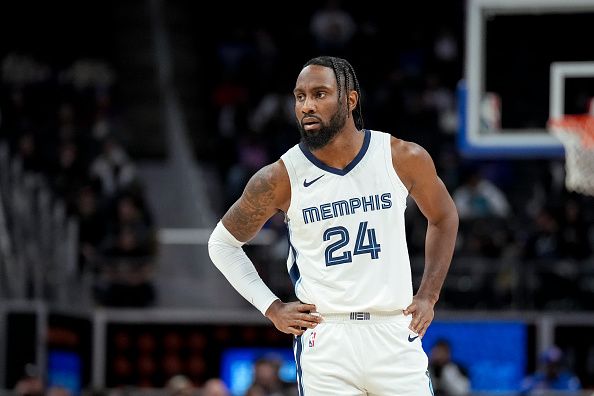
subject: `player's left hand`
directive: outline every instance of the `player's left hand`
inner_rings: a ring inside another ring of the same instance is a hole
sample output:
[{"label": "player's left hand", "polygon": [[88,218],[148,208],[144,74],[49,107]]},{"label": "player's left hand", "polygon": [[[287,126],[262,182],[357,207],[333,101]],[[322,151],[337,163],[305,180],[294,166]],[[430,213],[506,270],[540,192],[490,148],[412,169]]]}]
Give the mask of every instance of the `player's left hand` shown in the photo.
[{"label": "player's left hand", "polygon": [[412,320],[409,326],[409,329],[417,334],[422,338],[434,317],[434,303],[430,299],[419,296],[413,296],[413,302],[402,312],[406,315],[412,314]]}]

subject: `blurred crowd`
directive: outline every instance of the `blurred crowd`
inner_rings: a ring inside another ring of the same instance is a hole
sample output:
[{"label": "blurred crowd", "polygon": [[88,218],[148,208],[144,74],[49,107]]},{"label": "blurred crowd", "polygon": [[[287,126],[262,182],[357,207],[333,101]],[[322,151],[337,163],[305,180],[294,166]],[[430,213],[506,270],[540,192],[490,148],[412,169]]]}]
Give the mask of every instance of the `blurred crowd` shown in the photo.
[{"label": "blurred crowd", "polygon": [[8,146],[11,159],[20,163],[24,173],[42,175],[54,198],[63,202],[69,215],[78,220],[78,274],[81,278],[91,276],[95,302],[100,305],[150,306],[156,298],[152,282],[152,269],[156,246],[151,212],[146,204],[142,185],[138,178],[134,162],[128,154],[124,145],[126,133],[120,119],[118,104],[112,96],[118,75],[105,60],[80,58],[65,66],[58,63],[40,61],[33,56],[14,52],[1,59],[0,114],[0,140]]},{"label": "blurred crowd", "polygon": [[[254,361],[249,384],[243,396],[298,396],[297,384],[293,382],[287,382],[281,379],[280,373],[281,361],[270,355],[264,355]],[[184,374],[174,374],[168,378],[164,385],[160,390],[159,396],[233,396],[228,384],[218,377],[210,377],[201,383],[197,383]],[[53,384],[44,376],[40,374],[34,365],[28,363],[23,374],[14,387],[14,396],[77,396],[74,390],[62,385]],[[95,396],[142,396],[142,392],[135,393],[135,387],[120,386],[103,392],[97,392]]]}]

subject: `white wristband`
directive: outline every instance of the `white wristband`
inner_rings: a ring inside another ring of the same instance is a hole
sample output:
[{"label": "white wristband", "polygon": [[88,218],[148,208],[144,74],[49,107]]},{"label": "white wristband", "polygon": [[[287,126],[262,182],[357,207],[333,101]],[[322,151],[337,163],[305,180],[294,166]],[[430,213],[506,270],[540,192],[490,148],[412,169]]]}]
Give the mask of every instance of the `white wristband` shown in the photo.
[{"label": "white wristband", "polygon": [[211,260],[231,284],[243,297],[257,308],[263,314],[278,297],[268,288],[259,275],[253,264],[242,248],[243,242],[239,241],[225,228],[220,220],[212,233],[208,242],[208,249]]}]

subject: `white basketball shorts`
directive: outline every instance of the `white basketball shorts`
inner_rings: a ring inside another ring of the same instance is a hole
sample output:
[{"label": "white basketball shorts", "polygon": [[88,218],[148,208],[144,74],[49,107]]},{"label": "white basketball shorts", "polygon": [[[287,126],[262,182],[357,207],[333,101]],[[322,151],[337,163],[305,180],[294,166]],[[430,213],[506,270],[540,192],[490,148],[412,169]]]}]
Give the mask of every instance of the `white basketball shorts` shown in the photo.
[{"label": "white basketball shorts", "polygon": [[300,396],[432,396],[433,392],[428,370],[428,358],[422,347],[421,339],[408,328],[412,319],[411,315],[405,316],[400,312],[391,313],[378,313],[358,312],[343,314],[321,315],[325,319],[313,329],[308,329],[294,340],[294,349],[297,368],[297,377]]}]

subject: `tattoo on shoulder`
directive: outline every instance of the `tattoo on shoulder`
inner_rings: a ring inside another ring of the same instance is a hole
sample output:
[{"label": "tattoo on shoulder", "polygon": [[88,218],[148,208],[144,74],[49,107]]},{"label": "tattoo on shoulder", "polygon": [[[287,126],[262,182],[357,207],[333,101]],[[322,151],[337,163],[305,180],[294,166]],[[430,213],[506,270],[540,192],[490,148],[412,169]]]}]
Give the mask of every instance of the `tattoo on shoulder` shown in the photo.
[{"label": "tattoo on shoulder", "polygon": [[265,167],[257,172],[249,181],[244,191],[242,196],[229,210],[226,215],[227,222],[232,225],[233,230],[229,230],[240,240],[246,240],[251,239],[269,217],[271,217],[277,208],[272,206],[275,198],[275,190],[277,183],[274,176],[273,170],[269,167]]}]

